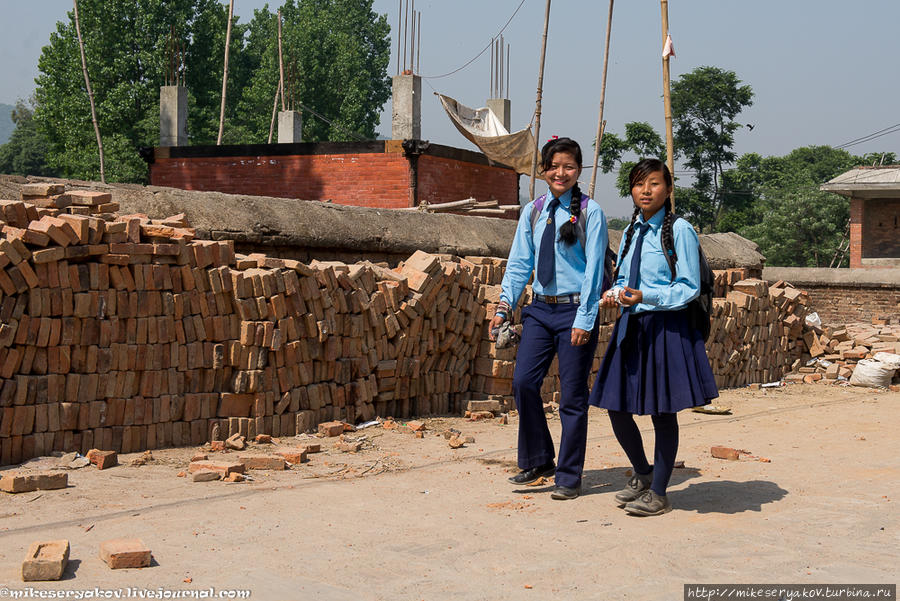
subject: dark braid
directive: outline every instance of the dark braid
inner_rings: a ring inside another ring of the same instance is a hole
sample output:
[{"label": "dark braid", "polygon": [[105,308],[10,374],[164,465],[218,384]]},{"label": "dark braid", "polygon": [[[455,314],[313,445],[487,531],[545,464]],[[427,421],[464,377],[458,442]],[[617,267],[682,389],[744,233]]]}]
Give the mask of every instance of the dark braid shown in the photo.
[{"label": "dark braid", "polygon": [[634,232],[634,225],[637,218],[640,213],[640,208],[635,207],[630,223],[625,232],[626,239],[625,240],[625,244],[622,251],[619,256],[612,278],[611,285],[613,285],[617,279],[619,271],[623,261],[629,250]]},{"label": "dark braid", "polygon": [[669,265],[671,273],[671,278],[674,282],[675,276],[675,270],[677,259],[675,248],[673,230],[673,224],[678,217],[673,213],[671,197],[667,197],[665,203],[664,208],[665,212],[663,224],[661,230],[661,247],[664,254]]},{"label": "dark braid", "polygon": [[582,194],[576,180],[576,182],[570,191],[572,195],[569,209],[576,222],[568,221],[561,226],[559,232],[559,239],[569,245],[574,244],[577,240],[577,220],[581,218],[581,198]]}]

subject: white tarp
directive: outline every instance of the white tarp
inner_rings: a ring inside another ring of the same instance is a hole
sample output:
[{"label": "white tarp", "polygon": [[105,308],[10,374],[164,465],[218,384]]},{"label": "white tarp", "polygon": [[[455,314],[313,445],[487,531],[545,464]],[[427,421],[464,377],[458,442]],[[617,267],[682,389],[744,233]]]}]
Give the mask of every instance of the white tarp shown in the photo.
[{"label": "white tarp", "polygon": [[448,96],[437,94],[446,112],[462,135],[475,144],[491,161],[511,167],[519,173],[528,175],[531,173],[534,148],[534,139],[529,128],[509,134],[492,110],[486,107],[473,109],[462,104]]}]

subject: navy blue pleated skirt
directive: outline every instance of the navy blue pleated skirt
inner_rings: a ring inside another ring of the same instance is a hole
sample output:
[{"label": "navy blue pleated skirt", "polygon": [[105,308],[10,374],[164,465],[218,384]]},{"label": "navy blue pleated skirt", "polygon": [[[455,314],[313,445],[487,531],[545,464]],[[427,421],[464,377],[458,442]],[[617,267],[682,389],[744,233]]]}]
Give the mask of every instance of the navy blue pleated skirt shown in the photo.
[{"label": "navy blue pleated skirt", "polygon": [[616,324],[607,350],[591,392],[589,404],[607,409],[643,415],[675,412],[692,407],[706,405],[719,394],[700,333],[690,327],[686,310],[674,311],[650,311],[633,314],[628,321],[628,331],[620,347],[616,343],[621,318]]}]

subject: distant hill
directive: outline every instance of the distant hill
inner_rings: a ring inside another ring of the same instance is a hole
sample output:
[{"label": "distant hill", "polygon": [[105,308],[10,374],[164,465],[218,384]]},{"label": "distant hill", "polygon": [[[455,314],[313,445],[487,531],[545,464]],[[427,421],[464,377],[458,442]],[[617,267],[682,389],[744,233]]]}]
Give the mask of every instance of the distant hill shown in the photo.
[{"label": "distant hill", "polygon": [[11,118],[11,113],[15,107],[11,105],[0,104],[0,144],[5,144],[8,140],[15,127],[15,126]]}]

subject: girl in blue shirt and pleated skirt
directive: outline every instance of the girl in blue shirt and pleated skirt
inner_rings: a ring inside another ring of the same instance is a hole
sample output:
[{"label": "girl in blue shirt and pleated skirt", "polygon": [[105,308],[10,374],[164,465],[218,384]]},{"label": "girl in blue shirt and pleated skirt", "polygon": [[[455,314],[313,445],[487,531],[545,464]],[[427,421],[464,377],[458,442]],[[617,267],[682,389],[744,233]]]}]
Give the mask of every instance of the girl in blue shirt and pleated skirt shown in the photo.
[{"label": "girl in blue shirt and pleated skirt", "polygon": [[[617,322],[590,396],[590,404],[607,409],[614,434],[631,462],[634,474],[624,489],[615,495],[617,502],[630,514],[644,516],[663,514],[672,508],[665,492],[674,467],[678,444],[677,411],[706,404],[718,394],[701,333],[690,326],[686,309],[688,303],[699,295],[700,283],[699,238],[690,223],[674,215],[670,197],[673,181],[667,166],[657,159],[643,159],[631,170],[629,178],[635,209],[631,223],[622,238],[614,287],[604,294],[601,304],[607,306],[622,305],[623,311]],[[634,418],[634,414],[651,416],[655,433],[654,465],[650,465],[644,451],[642,438]],[[674,275],[669,259],[674,260]]]},{"label": "girl in blue shirt and pleated skirt", "polygon": [[[518,462],[521,472],[509,479],[513,484],[524,485],[555,474],[555,488],[550,497],[559,500],[574,499],[579,495],[586,447],[588,400],[587,380],[598,340],[597,316],[603,287],[604,263],[608,242],[606,217],[599,205],[580,192],[577,182],[583,164],[580,146],[569,138],[553,138],[542,148],[541,163],[543,175],[549,186],[548,194],[525,205],[521,214],[502,283],[501,303],[490,325],[492,332],[501,325],[518,302],[534,272],[533,302],[522,310],[523,330],[517,353],[513,382],[513,391],[519,416]],[[555,450],[544,411],[540,389],[554,356],[558,357],[560,385],[560,417],[562,429],[558,462],[554,463]]]}]

